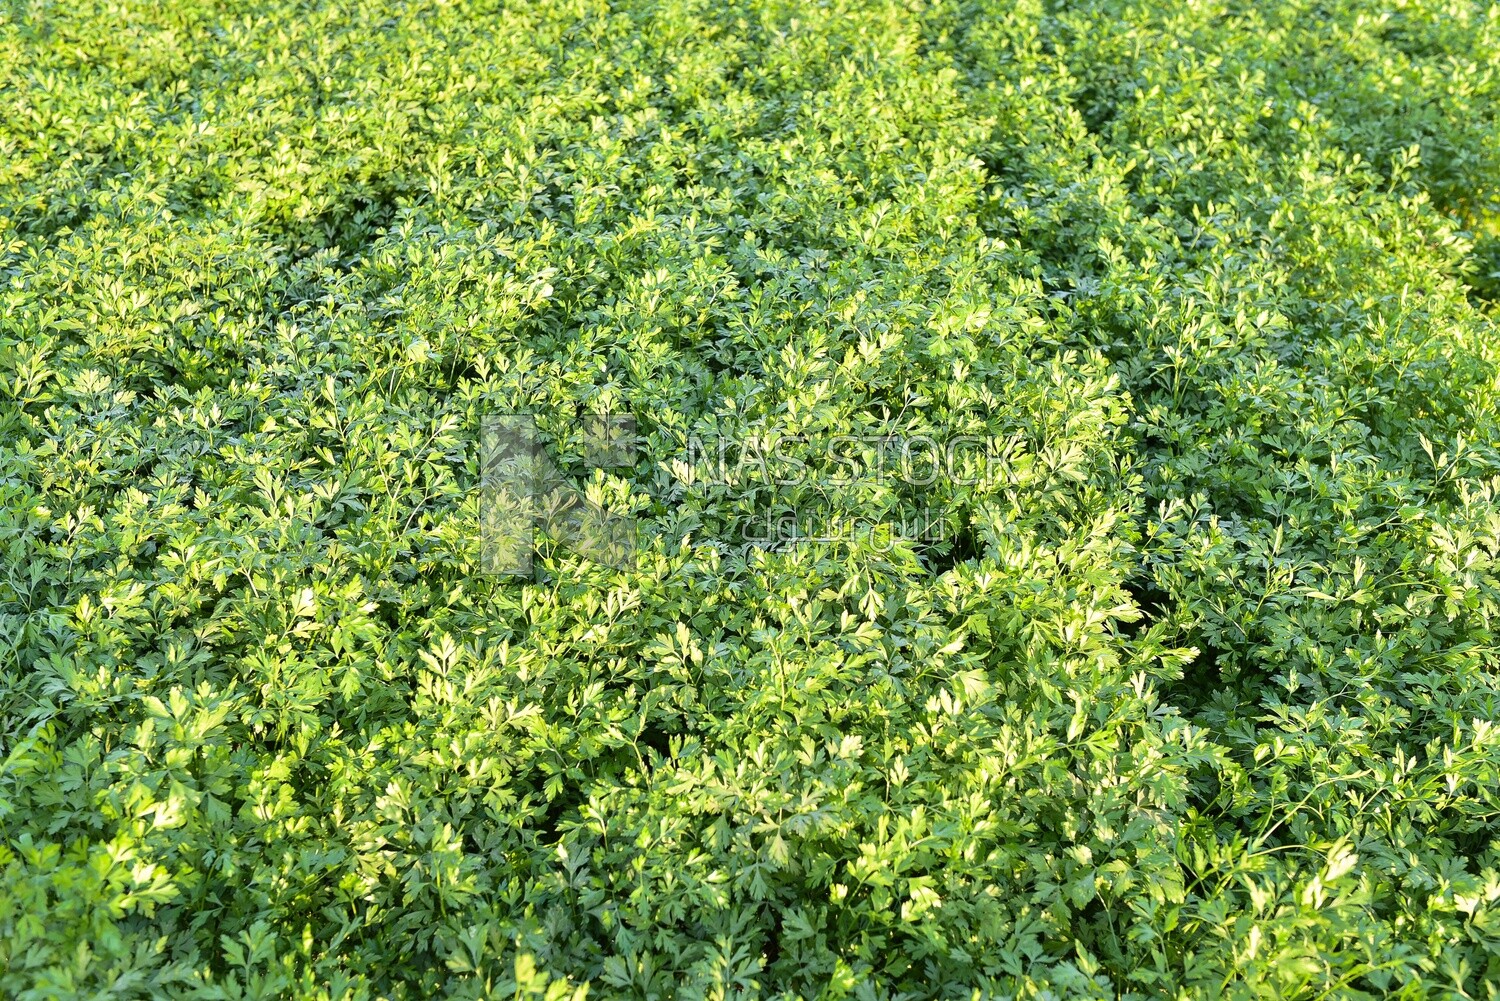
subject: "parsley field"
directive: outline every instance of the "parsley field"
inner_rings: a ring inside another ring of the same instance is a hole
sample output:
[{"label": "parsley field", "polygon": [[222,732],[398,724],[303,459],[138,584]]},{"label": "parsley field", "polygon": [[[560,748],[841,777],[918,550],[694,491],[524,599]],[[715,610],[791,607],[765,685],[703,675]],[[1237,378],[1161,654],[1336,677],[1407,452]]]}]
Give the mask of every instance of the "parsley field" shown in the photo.
[{"label": "parsley field", "polygon": [[[1460,0],[1004,0],[7,0],[0,8],[0,998],[43,999],[612,999],[1495,998],[1500,974],[1500,7]],[[610,566],[541,531],[527,576],[486,569],[480,426],[494,414],[526,415],[572,490],[635,531],[633,559]],[[588,459],[581,416],[633,419],[631,455],[608,467]],[[959,461],[889,476],[885,442]],[[744,544],[787,516],[810,523],[792,545]],[[744,456],[774,456],[803,473],[783,483]]]}]

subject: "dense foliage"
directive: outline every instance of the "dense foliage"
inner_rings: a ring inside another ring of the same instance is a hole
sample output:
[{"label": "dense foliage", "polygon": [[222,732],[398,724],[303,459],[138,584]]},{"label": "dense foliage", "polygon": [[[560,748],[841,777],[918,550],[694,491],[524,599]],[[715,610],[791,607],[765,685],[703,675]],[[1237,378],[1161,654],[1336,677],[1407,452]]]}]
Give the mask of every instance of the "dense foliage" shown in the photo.
[{"label": "dense foliage", "polygon": [[[1500,417],[1500,225],[1500,9],[1458,0],[1035,3],[902,0],[405,0],[10,0],[0,18],[0,997],[594,998],[1492,997],[1500,992]],[[561,465],[577,454],[578,413],[633,414],[641,437],[635,467],[569,472],[641,528],[636,566],[612,570],[546,542],[533,580],[484,575],[479,560],[476,430],[485,413],[532,413]],[[1005,444],[982,476],[768,486],[710,474],[694,441],[810,444],[839,434],[983,438]],[[760,551],[734,545],[750,519],[807,510],[879,520],[939,510],[943,540],[896,545],[864,537]]]}]

